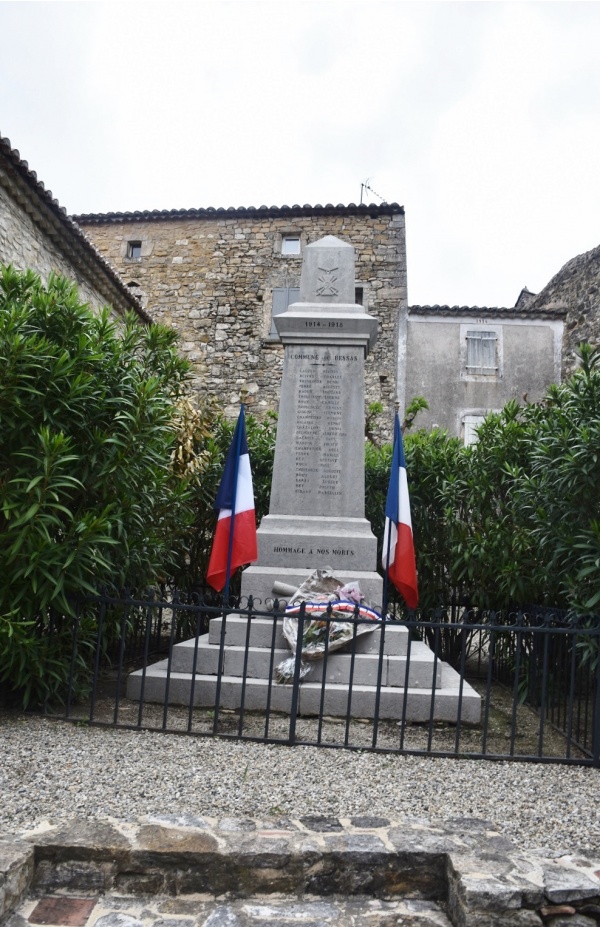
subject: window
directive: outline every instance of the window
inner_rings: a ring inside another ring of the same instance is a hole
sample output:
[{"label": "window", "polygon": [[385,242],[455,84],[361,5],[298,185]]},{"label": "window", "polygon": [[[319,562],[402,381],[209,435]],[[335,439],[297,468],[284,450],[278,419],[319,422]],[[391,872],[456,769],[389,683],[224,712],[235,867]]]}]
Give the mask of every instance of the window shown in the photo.
[{"label": "window", "polygon": [[465,415],[463,418],[463,431],[464,445],[469,446],[477,443],[478,440],[477,429],[484,421],[485,417],[484,415]]},{"label": "window", "polygon": [[498,370],[497,357],[497,335],[495,331],[478,331],[470,330],[466,332],[467,346],[466,370],[468,374],[487,375],[495,376]]},{"label": "window", "polygon": [[280,287],[273,289],[272,300],[272,313],[271,328],[269,334],[270,338],[278,338],[277,331],[274,322],[274,317],[287,309],[289,305],[297,301],[299,297],[299,287]]},{"label": "window", "polygon": [[126,257],[130,260],[141,260],[141,255],[142,241],[129,241],[127,244],[127,248]]},{"label": "window", "polygon": [[299,235],[284,235],[282,238],[282,249],[281,253],[284,255],[301,255],[301,244]]},{"label": "window", "polygon": [[354,294],[355,304],[362,306],[367,311],[368,295],[368,285],[363,283],[355,283]]}]

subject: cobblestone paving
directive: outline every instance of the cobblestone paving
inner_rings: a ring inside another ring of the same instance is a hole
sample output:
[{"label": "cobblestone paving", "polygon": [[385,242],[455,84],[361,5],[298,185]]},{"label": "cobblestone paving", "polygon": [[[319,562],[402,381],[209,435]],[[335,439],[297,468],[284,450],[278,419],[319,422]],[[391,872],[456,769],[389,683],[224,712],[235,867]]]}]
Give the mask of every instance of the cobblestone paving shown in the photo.
[{"label": "cobblestone paving", "polygon": [[396,927],[451,927],[451,923],[439,907],[432,902],[420,900],[387,901],[357,896],[348,899],[307,897],[302,899],[269,895],[240,900],[216,900],[200,895],[174,898],[109,895],[93,899],[54,895],[44,899],[27,900],[8,921],[6,927],[26,927],[43,923],[47,927],[264,927],[287,927],[292,924],[298,927]]},{"label": "cobblestone paving", "polygon": [[[268,821],[248,818],[204,818],[190,814],[160,814],[131,821],[96,823],[76,820],[66,827],[42,827],[19,838],[0,837],[0,920],[6,911],[8,927],[241,927],[327,927],[452,927],[575,927],[596,927],[600,913],[600,862],[589,856],[523,854],[512,842],[481,819],[455,818],[444,826],[409,817],[397,822],[374,814],[345,819],[314,814]],[[564,913],[574,918],[564,925],[560,918]]]}]

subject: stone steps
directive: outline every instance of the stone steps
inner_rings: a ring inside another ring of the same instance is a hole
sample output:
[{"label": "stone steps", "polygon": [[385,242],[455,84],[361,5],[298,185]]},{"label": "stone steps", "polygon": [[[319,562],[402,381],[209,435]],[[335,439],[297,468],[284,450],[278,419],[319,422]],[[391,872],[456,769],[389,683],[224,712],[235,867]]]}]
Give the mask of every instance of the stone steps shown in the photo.
[{"label": "stone steps", "polygon": [[[449,666],[434,658],[433,653],[422,642],[410,642],[406,626],[390,623],[384,626],[383,655],[380,657],[382,626],[357,637],[342,650],[329,653],[326,661],[316,659],[299,686],[297,708],[299,714],[307,717],[321,715],[369,719],[398,720],[404,718],[410,722],[445,721],[479,723],[481,697],[465,682],[461,683],[459,675]],[[279,684],[275,681],[277,665],[292,655],[282,632],[282,616],[246,618],[243,614],[230,616],[211,620],[208,634],[174,645],[170,660],[164,660],[128,675],[127,696],[131,700],[208,708],[216,705],[222,633],[224,637],[219,707],[229,710],[270,711],[291,713],[294,686]],[[406,683],[408,662],[408,688]]]},{"label": "stone steps", "polygon": [[[403,927],[453,927],[437,903],[419,899],[383,900],[367,896],[357,896],[350,898],[309,896],[301,898],[272,895],[260,895],[238,900],[220,901],[204,898],[187,898],[181,895],[177,900],[167,896],[141,901],[138,897],[113,895],[89,899],[93,906],[87,922],[102,927],[162,927],[166,924],[187,927],[298,927],[356,927],[364,924],[370,927],[390,927],[397,924]],[[15,915],[7,922],[6,927],[26,927],[30,923],[39,923],[39,899],[31,899],[23,904]],[[44,923],[56,927],[67,927],[69,920],[59,913],[71,902],[81,902],[80,898],[60,897],[61,904],[53,920],[44,919]],[[48,901],[59,900],[58,896],[46,896],[44,914],[50,909]]]},{"label": "stone steps", "polygon": [[599,861],[581,855],[546,858],[540,851],[523,852],[486,821],[461,817],[443,822],[414,817],[396,821],[372,816],[337,818],[312,815],[255,820],[248,818],[203,818],[188,811],[175,814],[162,813],[122,822],[82,821],[39,827],[18,839],[5,835],[0,842],[0,923],[9,927],[45,924],[60,927],[282,927],[363,927],[541,927],[549,905],[571,905],[573,925],[589,921],[584,915],[588,906],[596,911],[600,897]]},{"label": "stone steps", "polygon": [[[282,630],[282,616],[274,616],[273,618],[255,617],[250,618],[249,646],[269,648],[273,646],[290,651]],[[385,654],[395,656],[406,655],[408,646],[408,629],[399,623],[386,623],[385,628]],[[225,646],[246,646],[248,619],[245,615],[227,615],[225,623]],[[353,643],[354,653],[379,653],[380,647],[381,628],[379,625],[368,633],[360,634]],[[215,618],[210,621],[208,636],[210,644],[220,645],[222,618]]]},{"label": "stone steps", "polygon": [[[442,664],[442,685],[436,689],[432,700],[432,690],[391,686],[381,686],[378,717],[383,720],[400,720],[403,716],[406,696],[406,721],[427,722],[432,714],[435,720],[455,722],[458,718],[460,676],[449,666]],[[265,711],[269,702],[270,710],[287,713],[291,710],[293,686],[281,685],[267,679],[245,678],[222,675],[219,707],[230,710],[239,710],[244,696],[244,709],[250,711]],[[144,682],[144,701],[161,703],[165,700],[168,680],[168,703],[174,705],[190,705],[192,676],[186,673],[168,672],[168,660],[145,669],[130,674],[127,685],[127,698],[139,701]],[[322,714],[341,718],[347,716],[349,686],[342,684],[303,681],[299,687],[298,700],[298,713],[307,717],[321,714],[321,702],[323,697]],[[375,685],[360,685],[352,684],[351,717],[370,719],[375,716],[377,689]],[[217,676],[197,674],[194,678],[193,707],[214,707],[216,699]],[[467,682],[463,682],[461,717],[462,722],[478,723],[480,719],[480,697]]]},{"label": "stone steps", "polygon": [[[380,661],[379,653],[356,653],[353,662],[351,653],[335,651],[328,655],[326,667],[323,660],[314,660],[304,682],[322,682],[324,671],[327,682],[347,684],[352,676],[353,685],[376,685]],[[250,678],[269,678],[277,665],[291,656],[289,648],[277,648],[273,651],[260,647],[249,647],[246,654],[246,648],[238,645],[227,645],[223,652],[223,673],[228,676],[246,676]],[[201,667],[204,674],[215,675],[219,672],[220,646],[209,642],[209,635],[203,635],[198,640],[192,639],[174,647],[171,662],[171,671],[184,674],[193,672],[195,662],[196,668]],[[433,654],[424,644],[417,642],[412,645],[409,664],[408,685],[414,688],[431,688],[435,663]],[[406,679],[407,656],[384,655],[381,661],[382,666],[381,685],[386,686],[404,686]],[[442,667],[439,660],[435,665],[436,687],[441,686]],[[166,669],[168,660],[155,665]]]}]

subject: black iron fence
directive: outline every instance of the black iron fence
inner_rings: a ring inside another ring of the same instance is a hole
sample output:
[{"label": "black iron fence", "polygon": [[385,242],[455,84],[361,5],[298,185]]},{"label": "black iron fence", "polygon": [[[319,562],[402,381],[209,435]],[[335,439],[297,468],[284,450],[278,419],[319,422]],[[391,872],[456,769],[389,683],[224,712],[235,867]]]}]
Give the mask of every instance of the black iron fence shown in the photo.
[{"label": "black iron fence", "polygon": [[[73,627],[69,685],[62,707],[46,704],[46,712],[56,717],[99,725],[285,743],[442,756],[560,762],[600,766],[600,619],[532,609],[506,614],[490,611],[439,609],[428,615],[414,613],[399,620],[374,620],[356,611],[341,618],[330,612],[315,618],[302,606],[292,625],[282,602],[275,601],[268,610],[258,610],[251,601],[227,609],[204,601],[180,599],[176,594],[166,598],[101,595],[85,602]],[[317,659],[306,659],[307,646],[317,643]],[[340,635],[347,637],[344,647],[337,649]]]}]

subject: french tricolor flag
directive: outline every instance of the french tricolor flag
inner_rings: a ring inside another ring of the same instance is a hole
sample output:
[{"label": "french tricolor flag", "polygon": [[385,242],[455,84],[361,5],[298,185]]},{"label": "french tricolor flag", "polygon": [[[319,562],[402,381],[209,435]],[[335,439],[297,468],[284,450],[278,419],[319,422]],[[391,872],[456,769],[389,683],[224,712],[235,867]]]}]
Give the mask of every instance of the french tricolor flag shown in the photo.
[{"label": "french tricolor flag", "polygon": [[418,604],[418,594],[416,568],[406,468],[399,417],[396,412],[394,431],[394,444],[392,466],[386,502],[382,563],[388,577],[401,594],[409,608],[416,608]]},{"label": "french tricolor flag", "polygon": [[258,559],[255,511],[252,478],[246,435],[244,408],[242,403],[238,420],[225,464],[225,468],[214,506],[219,513],[206,579],[212,588],[218,591],[229,585],[229,580],[237,568]]}]

